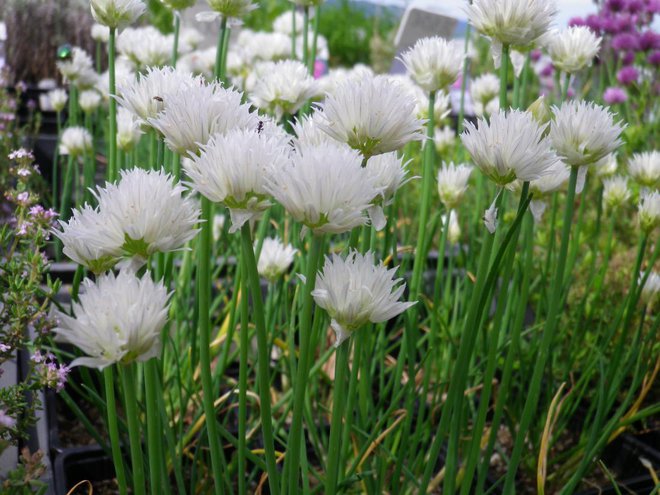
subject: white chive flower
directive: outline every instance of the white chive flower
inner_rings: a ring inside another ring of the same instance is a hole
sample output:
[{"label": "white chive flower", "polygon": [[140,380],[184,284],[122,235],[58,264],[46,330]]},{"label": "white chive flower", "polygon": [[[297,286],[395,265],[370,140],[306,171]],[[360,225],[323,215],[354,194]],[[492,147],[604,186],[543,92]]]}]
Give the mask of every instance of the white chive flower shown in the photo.
[{"label": "white chive flower", "polygon": [[294,259],[297,250],[290,245],[284,245],[278,238],[265,238],[263,241],[257,265],[258,274],[270,281],[273,282],[287,271]]},{"label": "white chive flower", "polygon": [[500,110],[491,116],[490,122],[484,119],[478,119],[478,127],[470,122],[466,122],[466,130],[461,136],[464,145],[481,171],[497,184],[503,186],[517,179],[524,181],[531,181],[546,175],[558,159],[551,147],[549,141],[543,137],[545,126],[540,126],[529,112],[514,110],[507,113]]},{"label": "white chive flower", "polygon": [[501,44],[523,49],[528,48],[547,32],[557,12],[557,8],[554,0],[475,0],[470,4],[466,6],[469,21],[479,32],[491,38]]},{"label": "white chive flower", "polygon": [[340,143],[334,144],[326,143],[320,145],[301,148],[292,157],[291,161],[282,167],[272,169],[266,180],[266,190],[298,221],[305,225],[302,234],[309,228],[315,233],[345,233],[368,222],[364,212],[371,206],[372,201],[381,191],[374,185],[374,180],[361,165],[361,157],[357,152]]},{"label": "white chive flower", "polygon": [[418,85],[428,93],[444,89],[455,82],[462,70],[464,55],[463,45],[457,41],[448,41],[442,38],[435,36],[419,39],[414,46],[402,54],[401,59],[408,72]]},{"label": "white chive flower", "polygon": [[553,107],[554,118],[551,123],[549,136],[553,146],[560,158],[570,166],[579,167],[593,164],[619,147],[621,143],[620,136],[623,128],[620,122],[614,122],[614,116],[608,110],[592,102],[578,101],[571,101],[563,104],[559,108]]},{"label": "white chive flower", "polygon": [[643,231],[648,234],[660,224],[660,192],[653,190],[655,191],[646,191],[642,192],[638,208],[638,213],[640,226]]},{"label": "white chive flower", "polygon": [[384,322],[400,314],[416,303],[399,301],[405,289],[405,284],[401,278],[394,279],[397,268],[389,269],[381,263],[376,265],[373,252],[369,251],[364,255],[352,250],[345,259],[336,254],[326,258],[322,272],[317,275],[315,289],[311,292],[317,305],[326,310],[331,318],[331,326],[336,334],[335,348],[341,345],[350,335],[368,322],[377,323]]},{"label": "white chive flower", "polygon": [[[550,169],[548,173],[538,179],[530,181],[529,192],[533,195],[529,207],[534,219],[536,223],[540,222],[547,206],[547,196],[560,189],[568,180],[570,176],[570,168],[561,161],[557,161]],[[516,192],[520,193],[524,182],[517,180],[506,187]]]},{"label": "white chive flower", "polygon": [[473,170],[472,166],[465,164],[460,164],[456,165],[452,162],[448,163],[444,163],[438,172],[437,181],[438,179],[438,191],[441,201],[448,210],[452,210],[458,206],[467,190],[469,179]]},{"label": "white chive flower", "polygon": [[632,178],[642,186],[652,188],[660,186],[660,151],[652,150],[654,151],[637,153],[633,154],[628,163],[628,171]]},{"label": "white chive flower", "polygon": [[67,92],[63,89],[54,89],[48,92],[48,98],[52,107],[55,112],[61,112],[65,108],[68,98]]},{"label": "white chive flower", "polygon": [[617,157],[615,153],[610,153],[601,159],[593,165],[594,173],[595,171],[596,176],[603,178],[613,176],[616,172],[618,168],[618,162]]},{"label": "white chive flower", "polygon": [[445,152],[454,145],[456,138],[456,134],[452,127],[448,126],[444,126],[443,128],[436,128],[434,135],[434,140],[437,152],[441,154]]},{"label": "white chive flower", "polygon": [[67,221],[59,221],[60,229],[53,229],[52,233],[63,243],[63,253],[73,261],[87,268],[97,275],[114,267],[123,254],[124,233],[113,227],[113,220],[108,213],[86,204],[83,208],[73,210],[71,218]]},{"label": "white chive flower", "polygon": [[[292,34],[294,26],[293,25],[293,20],[291,11],[287,10],[274,19],[272,26],[273,31],[284,34],[288,36]],[[293,15],[295,15],[295,29],[297,33],[302,31],[304,19],[303,14],[296,10],[295,10]]]},{"label": "white chive flower", "polygon": [[588,26],[572,26],[551,36],[547,45],[547,49],[553,64],[557,69],[567,73],[574,73],[586,67],[591,66],[594,58],[599,52],[602,39],[594,34],[594,33]]},{"label": "white chive flower", "polygon": [[86,79],[91,70],[95,75],[92,59],[86,51],[78,47],[73,47],[71,53],[70,57],[65,60],[58,60],[55,64],[65,80],[75,85],[76,85],[81,78]]},{"label": "white chive flower", "polygon": [[313,96],[317,93],[315,81],[309,74],[306,67],[301,62],[293,60],[266,63],[260,70],[261,75],[251,90],[251,100],[256,107],[275,116],[278,121],[285,114],[293,115]]},{"label": "white chive flower", "polygon": [[131,271],[123,270],[116,276],[112,273],[99,277],[95,283],[86,278],[83,282],[78,302],[72,302],[75,318],[55,310],[57,326],[54,330],[59,340],[67,342],[80,348],[87,356],[76,358],[70,366],[84,366],[102,369],[115,363],[128,364],[136,361],[143,362],[159,355],[161,350],[161,333],[167,321],[169,296],[162,282],[155,283],[147,271],[140,279]]},{"label": "white chive flower", "polygon": [[498,77],[491,73],[486,73],[474,79],[471,84],[470,91],[471,96],[474,101],[479,101],[483,103],[487,103],[494,98],[498,98],[500,89],[500,81]]},{"label": "white chive flower", "polygon": [[266,178],[271,168],[279,169],[284,167],[288,160],[288,149],[287,144],[274,136],[259,133],[256,129],[234,129],[226,134],[213,136],[206,145],[201,147],[199,156],[191,155],[191,160],[184,162],[184,168],[193,188],[211,201],[224,204],[229,209],[232,223],[229,233],[233,233],[240,229],[246,221],[256,219],[271,205],[270,196],[265,189]]},{"label": "white chive flower", "polygon": [[200,146],[205,145],[214,134],[223,134],[234,128],[257,128],[259,120],[256,114],[250,112],[250,105],[242,103],[242,94],[232,89],[227,89],[216,83],[195,85],[184,88],[163,97],[165,108],[154,118],[147,119],[149,123],[164,136],[166,145],[173,151],[182,155],[198,154]]},{"label": "white chive flower", "polygon": [[[660,292],[660,274],[651,270],[645,284],[641,288],[641,299],[647,304],[657,297]],[[644,276],[644,272],[640,272],[639,279],[639,283],[641,284]]]},{"label": "white chive flower", "polygon": [[165,107],[165,96],[191,86],[201,84],[201,80],[193,78],[190,74],[180,72],[171,67],[157,68],[147,68],[146,74],[142,74],[139,79],[134,79],[117,86],[117,103],[126,108],[139,118],[142,125],[148,125],[148,120],[157,116]]},{"label": "white chive flower", "polygon": [[137,168],[130,170],[123,170],[118,185],[107,183],[105,188],[97,188],[95,195],[98,201],[99,209],[113,219],[108,228],[115,228],[124,237],[123,254],[142,260],[156,252],[167,252],[183,249],[186,242],[192,239],[200,229],[195,229],[200,213],[196,200],[183,195],[185,188],[179,184],[175,184],[173,178],[162,171],[150,171]]},{"label": "white chive flower", "polygon": [[98,23],[111,28],[118,28],[126,26],[133,23],[145,12],[146,6],[142,0],[91,0],[90,4],[93,17]]},{"label": "white chive flower", "polygon": [[[448,229],[447,238],[450,244],[453,245],[457,244],[460,240],[461,235],[461,231],[457,215],[456,210],[452,209],[449,213],[449,222]],[[443,214],[441,217],[443,227],[447,221],[447,214]]]},{"label": "white chive flower", "polygon": [[473,106],[474,112],[477,117],[481,117],[494,114],[499,110],[499,99],[492,99],[485,105],[480,102],[474,102]]},{"label": "white chive flower", "polygon": [[152,26],[135,28],[127,28],[123,30],[117,38],[117,52],[129,59],[137,70],[146,67],[159,67],[167,65],[171,61],[172,39],[172,35],[165,35]]},{"label": "white chive flower", "polygon": [[603,202],[607,210],[614,210],[622,206],[627,202],[631,195],[631,193],[628,187],[628,183],[627,178],[620,176],[616,176],[614,177],[603,180]]},{"label": "white chive flower", "polygon": [[320,126],[334,139],[346,143],[352,148],[357,150],[365,157],[398,150],[410,141],[424,139],[423,130],[424,121],[415,117],[416,102],[413,96],[402,91],[402,86],[383,76],[366,77],[358,81],[340,84],[334,92],[328,95],[321,107],[326,121]]},{"label": "white chive flower", "polygon": [[59,151],[60,155],[69,155],[76,157],[89,153],[92,149],[92,137],[88,130],[83,127],[77,126],[65,128],[60,138]]},{"label": "white chive flower", "polygon": [[386,224],[386,219],[383,211],[383,207],[392,204],[396,191],[404,184],[408,181],[407,176],[408,172],[407,168],[408,162],[404,163],[403,158],[398,156],[396,152],[391,152],[375,156],[369,159],[366,169],[367,173],[373,179],[375,187],[381,191],[373,200],[368,212],[373,227],[378,231],[382,230]]},{"label": "white chive flower", "polygon": [[119,107],[117,113],[117,147],[124,151],[131,151],[139,141],[142,133],[139,122],[133,113],[126,109],[127,108]]},{"label": "white chive flower", "polygon": [[[121,88],[131,84],[137,80],[136,74],[132,65],[128,59],[119,56],[115,62],[115,99],[121,96]],[[110,98],[109,89],[109,71],[107,70],[98,76],[94,87],[102,96],[104,101],[108,102]],[[140,74],[140,78],[145,75]]]},{"label": "white chive flower", "polygon": [[331,137],[321,128],[319,124],[324,122],[324,118],[321,111],[316,111],[309,115],[298,116],[292,126],[295,136],[293,139],[293,144],[295,148],[307,146],[315,146],[327,143],[339,143]]},{"label": "white chive flower", "polygon": [[79,96],[79,104],[82,111],[86,113],[91,113],[95,111],[99,106],[101,102],[101,96],[96,90],[90,89],[92,90],[86,90],[81,92]]},{"label": "white chive flower", "polygon": [[109,28],[102,24],[94,23],[91,28],[90,32],[92,39],[98,42],[103,43],[107,43],[109,40]]},{"label": "white chive flower", "polygon": [[[436,126],[442,123],[442,122],[451,112],[451,102],[449,94],[443,91],[437,91],[435,98],[433,114],[434,122]],[[428,109],[429,111],[429,98],[427,94],[418,87],[415,87],[415,94],[417,102],[417,116],[421,119],[425,120],[429,118]]]}]

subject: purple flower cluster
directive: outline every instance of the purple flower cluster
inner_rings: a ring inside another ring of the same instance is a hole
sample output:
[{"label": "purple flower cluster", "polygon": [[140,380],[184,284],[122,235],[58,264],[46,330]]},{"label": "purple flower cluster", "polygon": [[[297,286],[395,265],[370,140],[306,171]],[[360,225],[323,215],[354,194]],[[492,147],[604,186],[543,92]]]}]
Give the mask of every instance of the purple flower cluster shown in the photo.
[{"label": "purple flower cluster", "polygon": [[59,392],[64,388],[70,369],[66,366],[62,364],[57,364],[55,356],[51,353],[42,354],[38,351],[35,351],[31,358],[35,366],[36,373],[41,379],[42,384]]}]

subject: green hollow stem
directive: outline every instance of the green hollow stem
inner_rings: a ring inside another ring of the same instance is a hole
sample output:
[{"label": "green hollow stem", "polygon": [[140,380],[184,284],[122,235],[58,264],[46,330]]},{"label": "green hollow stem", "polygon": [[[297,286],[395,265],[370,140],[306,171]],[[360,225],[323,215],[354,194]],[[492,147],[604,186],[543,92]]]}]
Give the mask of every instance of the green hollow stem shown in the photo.
[{"label": "green hollow stem", "polygon": [[313,298],[311,294],[314,288],[316,277],[316,271],[321,257],[324,240],[324,235],[313,235],[310,250],[308,255],[306,271],[306,279],[302,296],[302,310],[299,322],[299,358],[297,363],[296,378],[294,383],[293,414],[287,445],[289,451],[286,457],[283,484],[287,482],[289,490],[283,489],[281,493],[299,493],[299,477],[302,436],[302,423],[309,371],[313,350],[310,345],[312,336],[312,328]]},{"label": "green hollow stem", "polygon": [[309,7],[306,5],[303,9],[303,18],[302,51],[303,49],[302,58],[303,64],[309,68],[308,38],[309,26]]},{"label": "green hollow stem", "polygon": [[508,108],[507,97],[507,90],[509,63],[509,55],[510,49],[509,45],[505,44],[502,47],[500,71],[500,84],[499,105],[500,109],[505,110]]},{"label": "green hollow stem", "polygon": [[117,413],[116,400],[115,395],[113,370],[110,365],[104,369],[103,374],[107,411],[108,429],[115,472],[119,488],[120,495],[127,495],[127,485],[122,453],[121,449]]},{"label": "green hollow stem", "polygon": [[180,11],[173,11],[174,23],[174,35],[172,53],[172,66],[176,67],[177,62],[178,58],[179,38],[180,32]]},{"label": "green hollow stem", "polygon": [[153,358],[144,364],[144,381],[146,393],[147,441],[150,482],[150,487],[151,493],[162,493],[163,487],[163,474],[162,470],[163,462],[163,448],[161,441],[163,433],[161,425],[161,414],[158,405],[158,401],[157,394],[163,391],[159,391],[158,378],[158,363],[156,358]]},{"label": "green hollow stem", "polygon": [[122,366],[121,376],[125,399],[125,404],[126,420],[128,425],[133,481],[133,493],[136,495],[146,495],[145,486],[145,477],[141,441],[137,394],[136,391],[137,386],[136,382],[135,367],[131,365]]},{"label": "green hollow stem", "polygon": [[108,152],[108,169],[107,174],[109,182],[114,182],[117,178],[118,171],[117,164],[117,143],[116,139],[117,131],[116,113],[117,115],[116,102],[113,96],[116,94],[115,77],[115,48],[116,28],[109,28],[108,56],[109,92],[109,117]]},{"label": "green hollow stem", "polygon": [[314,77],[316,59],[318,44],[318,37],[320,26],[320,5],[315,8],[313,28],[313,37],[311,51],[309,67],[309,74]]},{"label": "green hollow stem", "polygon": [[245,263],[246,263],[245,256],[241,256],[241,274],[240,272],[241,286],[240,317],[239,368],[239,388],[238,392],[239,398],[238,445],[238,490],[240,495],[246,494],[246,462],[247,440],[247,377],[249,338],[248,339],[249,309],[248,286],[248,278]]},{"label": "green hollow stem", "polygon": [[[520,229],[516,228],[507,253],[502,276],[503,284],[498,299],[492,328],[489,332],[489,345],[483,382],[483,388],[481,392],[476,422],[473,427],[474,434],[469,448],[461,491],[461,495],[468,495],[471,486],[471,482],[481,449],[481,437],[475,432],[482,432],[486,421],[486,416],[490,408],[490,399],[497,362],[497,354],[499,337],[502,332],[502,328],[507,326],[504,317],[506,305],[509,298],[505,297],[508,281],[512,280],[514,262]],[[520,197],[519,210],[523,207],[529,192],[529,182],[524,182]]]},{"label": "green hollow stem", "polygon": [[52,199],[51,203],[55,209],[57,208],[57,204],[59,197],[58,193],[59,187],[59,150],[59,142],[61,138],[61,112],[57,112],[56,117],[57,133],[58,139],[55,147],[52,168],[52,187],[51,191],[52,195]]},{"label": "green hollow stem", "polygon": [[464,122],[463,124],[465,109],[465,97],[469,64],[469,58],[467,55],[469,47],[469,42],[471,35],[471,24],[468,23],[465,34],[464,51],[464,57],[462,73],[460,102],[457,126],[457,135],[460,135],[463,129]]},{"label": "green hollow stem", "polygon": [[[270,387],[268,337],[266,327],[262,293],[249,222],[245,222],[241,230],[242,251],[244,266],[253,304],[257,335],[257,377],[260,400],[260,408],[263,438],[270,491],[274,495],[279,495],[278,473],[276,463],[270,397]],[[243,294],[246,301],[247,301],[247,294]]]},{"label": "green hollow stem", "polygon": [[515,480],[515,476],[525,443],[525,438],[538,404],[538,400],[546,364],[551,351],[551,346],[560,318],[560,303],[562,299],[562,292],[565,268],[568,251],[573,214],[578,170],[577,167],[572,167],[570,176],[563,222],[560,248],[556,267],[550,291],[550,298],[547,317],[538,354],[536,359],[532,376],[514,445],[507,470],[503,493],[513,493]]},{"label": "green hollow stem", "polygon": [[564,84],[562,88],[561,97],[561,101],[562,103],[566,101],[568,96],[568,92],[570,85],[571,78],[571,74],[566,72],[565,77]]},{"label": "green hollow stem", "polygon": [[[462,399],[470,361],[478,331],[480,300],[485,288],[488,271],[495,235],[484,230],[484,239],[480,253],[475,286],[472,293],[467,318],[464,325],[464,329],[453,371],[446,402],[443,408],[440,422],[430,450],[429,461],[426,466],[420,486],[420,493],[425,493],[435,466],[435,460],[438,456],[449,427],[452,410],[455,404],[462,405]],[[496,198],[495,208],[500,209],[504,196],[503,191],[499,191]],[[448,463],[457,461],[448,457]],[[447,472],[452,472],[448,467]]]},{"label": "green hollow stem", "polygon": [[224,52],[226,49],[226,40],[227,22],[227,18],[223,15],[221,22],[220,30],[219,32],[217,44],[216,58],[214,72],[214,76],[218,81],[222,81],[224,77],[223,63],[224,57]]},{"label": "green hollow stem", "polygon": [[64,177],[62,192],[62,197],[60,209],[60,218],[64,221],[70,217],[71,197],[74,184],[74,167],[77,166],[75,157],[69,155],[67,159],[67,164]]},{"label": "green hollow stem", "polygon": [[342,418],[345,413],[351,415],[352,411],[344,411],[344,407],[346,399],[345,389],[345,385],[348,372],[348,357],[350,352],[351,340],[351,339],[338,347],[336,351],[335,368],[335,378],[333,400],[332,414],[328,455],[328,462],[326,471],[325,492],[328,495],[335,495],[337,492],[338,478],[343,470],[342,455],[341,457],[342,448],[340,440],[342,436]]},{"label": "green hollow stem", "polygon": [[211,257],[210,253],[212,237],[212,206],[208,198],[202,197],[201,202],[202,213],[200,225],[201,231],[198,238],[197,255],[198,314],[198,332],[200,371],[203,393],[203,405],[206,421],[206,428],[208,437],[215,491],[216,495],[221,495],[223,491],[223,476],[220,443],[218,432],[214,402],[215,396],[212,379],[210,350],[211,330],[210,312],[211,282],[210,278],[211,266]]},{"label": "green hollow stem", "polygon": [[[93,196],[91,190],[94,184],[95,168],[95,154],[92,146],[92,152],[86,155],[85,155],[83,163],[83,177],[84,189],[82,203],[91,203]],[[90,113],[85,113],[84,117],[85,127],[93,137],[93,128],[91,118],[92,117]]]}]

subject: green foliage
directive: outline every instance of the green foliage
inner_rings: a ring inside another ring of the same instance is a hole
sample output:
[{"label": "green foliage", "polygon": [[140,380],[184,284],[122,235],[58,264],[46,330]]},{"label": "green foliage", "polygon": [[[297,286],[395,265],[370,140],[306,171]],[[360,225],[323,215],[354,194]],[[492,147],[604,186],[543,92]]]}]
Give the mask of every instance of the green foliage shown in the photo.
[{"label": "green foliage", "polygon": [[169,33],[173,32],[173,12],[165,6],[160,0],[148,0],[147,3],[149,20],[151,24],[163,33]]}]

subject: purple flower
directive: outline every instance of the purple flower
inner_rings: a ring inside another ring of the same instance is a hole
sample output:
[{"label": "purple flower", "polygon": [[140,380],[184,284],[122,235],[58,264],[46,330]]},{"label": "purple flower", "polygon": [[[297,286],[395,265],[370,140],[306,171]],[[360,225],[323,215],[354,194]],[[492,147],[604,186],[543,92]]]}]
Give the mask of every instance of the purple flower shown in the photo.
[{"label": "purple flower", "polygon": [[595,14],[591,14],[586,18],[585,23],[590,29],[597,33],[599,33],[605,28],[604,23],[606,20]]},{"label": "purple flower", "polygon": [[655,66],[660,66],[660,50],[655,50],[648,56],[648,60],[647,58],[649,64]]},{"label": "purple flower", "polygon": [[611,12],[620,12],[624,10],[627,6],[627,1],[625,0],[608,0],[605,4],[605,9]]},{"label": "purple flower", "polygon": [[0,426],[2,426],[6,428],[12,428],[16,425],[16,420],[10,416],[6,414],[5,410],[0,409]]},{"label": "purple flower", "polygon": [[625,52],[625,53],[622,58],[622,65],[624,66],[628,66],[632,64],[634,62],[635,58],[635,53],[630,51],[629,52]]},{"label": "purple flower", "polygon": [[646,11],[647,13],[652,14],[660,14],[660,0],[647,0]]},{"label": "purple flower", "polygon": [[26,191],[19,193],[16,198],[16,199],[18,203],[26,206],[29,200],[29,193]]},{"label": "purple flower", "polygon": [[616,87],[611,87],[606,89],[603,95],[603,100],[609,105],[617,104],[625,102],[627,99],[627,95],[624,89]]},{"label": "purple flower", "polygon": [[634,83],[638,80],[639,76],[639,72],[633,66],[627,66],[629,67],[624,67],[618,72],[617,77],[618,82],[624,86],[628,86]]},{"label": "purple flower", "polygon": [[540,75],[542,77],[551,77],[554,71],[554,67],[552,64],[548,64],[541,70]]},{"label": "purple flower", "polygon": [[574,17],[569,20],[568,25],[569,27],[578,26],[583,26],[587,25],[587,24],[586,20],[581,17]]},{"label": "purple flower", "polygon": [[627,3],[626,10],[632,14],[637,14],[643,11],[645,7],[644,2],[641,0],[628,0]]},{"label": "purple flower", "polygon": [[535,49],[530,52],[530,59],[532,62],[536,62],[541,59],[542,54],[541,50],[537,49]]},{"label": "purple flower", "polygon": [[636,51],[639,47],[639,41],[636,35],[631,33],[620,33],[613,37],[611,45],[614,50],[619,51]]},{"label": "purple flower", "polygon": [[4,353],[10,350],[11,348],[11,347],[5,344],[0,343],[0,353]]},{"label": "purple flower", "polygon": [[656,33],[652,30],[647,30],[639,36],[639,46],[642,51],[648,51],[660,48],[660,35]]}]

